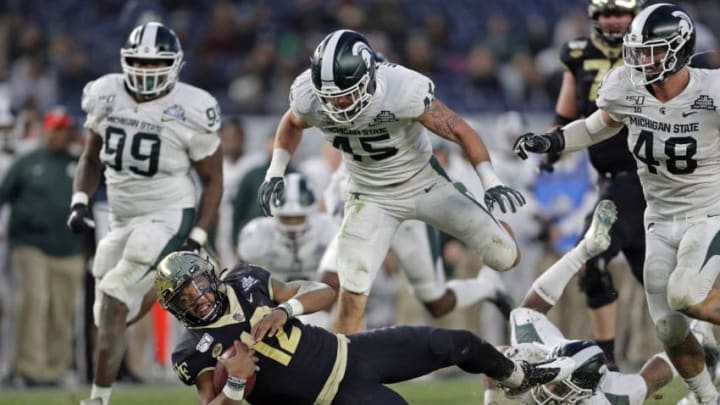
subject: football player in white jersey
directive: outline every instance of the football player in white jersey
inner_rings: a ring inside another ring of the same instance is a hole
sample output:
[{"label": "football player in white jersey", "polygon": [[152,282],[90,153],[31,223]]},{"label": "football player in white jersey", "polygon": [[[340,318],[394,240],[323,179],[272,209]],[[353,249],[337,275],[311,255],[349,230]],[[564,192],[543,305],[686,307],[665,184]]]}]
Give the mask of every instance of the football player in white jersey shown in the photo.
[{"label": "football player in white jersey", "polygon": [[[284,172],[301,139],[304,128],[318,127],[327,141],[343,152],[343,160],[350,174],[345,212],[338,242],[338,271],[341,289],[335,328],[337,332],[350,333],[361,330],[368,292],[398,226],[405,219],[421,220],[461,240],[480,254],[489,266],[500,271],[508,270],[518,263],[520,255],[509,227],[494,218],[490,212],[495,203],[504,211],[513,211],[525,201],[519,193],[505,186],[493,171],[488,152],[479,135],[461,118],[434,96],[434,83],[423,75],[398,65],[377,62],[374,52],[363,36],[351,30],[339,30],[330,34],[318,45],[311,60],[311,68],[297,77],[290,91],[290,108],[279,122],[272,160],[258,194],[258,202],[265,215],[270,215],[270,202],[282,197]],[[455,187],[433,158],[427,129],[461,145],[485,186],[485,205]]]},{"label": "football player in white jersey", "polygon": [[306,178],[296,173],[290,173],[285,178],[285,193],[280,204],[271,208],[274,218],[256,217],[242,228],[238,241],[238,255],[243,261],[263,267],[272,273],[273,277],[284,282],[296,280],[316,280],[321,259],[328,246],[338,231],[338,225],[330,216],[318,211],[315,194]]},{"label": "football player in white jersey", "polygon": [[534,404],[558,404],[606,405],[615,404],[640,405],[657,390],[672,381],[676,373],[664,352],[656,355],[646,362],[639,374],[625,374],[608,370],[608,360],[599,346],[593,342],[584,340],[568,340],[545,315],[556,303],[568,283],[587,259],[604,250],[610,245],[610,229],[616,219],[616,206],[611,200],[602,200],[595,210],[591,225],[583,239],[557,262],[536,279],[520,306],[512,311],[510,318],[511,346],[505,352],[507,356],[516,360],[537,361],[557,356],[574,358],[576,369],[568,379],[536,387],[529,392],[518,396],[506,395],[490,380],[486,380],[485,405],[496,405],[508,403]]},{"label": "football player in white jersey", "polygon": [[[499,275],[491,269],[483,269],[476,278],[456,279],[446,281],[445,272],[437,241],[437,232],[419,220],[405,220],[398,227],[392,240],[389,249],[397,260],[399,267],[407,279],[414,295],[423,305],[431,316],[439,318],[453,311],[465,308],[486,299],[495,305],[506,319],[515,305]],[[349,174],[342,163],[333,174],[329,185],[323,194],[326,209],[341,220],[343,213],[343,202],[345,198],[347,181]],[[338,251],[337,246],[338,242],[337,235],[322,258],[319,269],[323,282],[337,290],[339,286],[337,263]]]},{"label": "football player in white jersey", "polygon": [[615,135],[624,124],[629,130],[628,144],[637,161],[639,175],[647,202],[645,214],[646,245],[647,249],[644,269],[645,289],[649,308],[657,333],[674,365],[701,403],[717,403],[718,395],[704,362],[702,349],[688,327],[688,316],[720,325],[720,292],[712,287],[719,270],[720,236],[720,115],[717,110],[716,97],[720,98],[720,71],[692,68],[688,66],[694,52],[695,30],[693,21],[681,8],[670,4],[656,4],[643,9],[633,21],[623,41],[624,66],[610,71],[600,87],[597,99],[599,110],[585,119],[575,121],[549,134],[526,134],[516,142],[516,151],[522,158],[528,152],[542,153],[577,150]]},{"label": "football player in white jersey", "polygon": [[[85,126],[89,131],[74,181],[74,192],[68,225],[75,232],[87,231],[94,226],[88,210],[88,198],[96,191],[104,165],[111,219],[110,231],[98,244],[92,271],[96,281],[96,295],[93,310],[95,323],[99,329],[94,381],[90,397],[82,403],[106,405],[124,353],[126,325],[143,316],[152,302],[153,271],[157,262],[168,253],[177,249],[198,250],[205,244],[222,195],[222,158],[219,146],[220,111],[216,101],[208,92],[177,81],[183,62],[183,54],[179,40],[173,31],[158,23],[152,22],[134,28],[120,53],[123,74],[107,74],[87,84],[83,92],[82,107],[87,115]],[[202,184],[202,193],[197,216],[195,212],[197,191],[189,173],[194,168]]]}]

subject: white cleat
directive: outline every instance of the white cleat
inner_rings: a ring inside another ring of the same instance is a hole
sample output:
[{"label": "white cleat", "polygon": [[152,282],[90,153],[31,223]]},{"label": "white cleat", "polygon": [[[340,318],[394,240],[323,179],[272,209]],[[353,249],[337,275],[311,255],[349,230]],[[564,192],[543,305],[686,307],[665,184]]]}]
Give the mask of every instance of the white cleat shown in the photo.
[{"label": "white cleat", "polygon": [[617,209],[614,202],[610,200],[601,200],[595,209],[591,224],[584,236],[585,249],[589,257],[593,257],[603,252],[609,247],[611,242],[610,231],[617,218]]}]

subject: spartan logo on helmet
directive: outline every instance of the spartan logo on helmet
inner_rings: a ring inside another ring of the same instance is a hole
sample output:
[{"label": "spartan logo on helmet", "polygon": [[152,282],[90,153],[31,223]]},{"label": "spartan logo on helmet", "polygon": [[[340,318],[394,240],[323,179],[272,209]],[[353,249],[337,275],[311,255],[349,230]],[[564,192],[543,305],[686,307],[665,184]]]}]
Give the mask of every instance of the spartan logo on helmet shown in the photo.
[{"label": "spartan logo on helmet", "polygon": [[631,79],[635,85],[642,86],[663,81],[686,66],[689,62],[694,53],[696,36],[694,25],[690,17],[680,7],[669,4],[655,4],[641,11],[632,22],[630,30],[623,40],[623,57],[625,65],[633,69]]},{"label": "spartan logo on helmet", "polygon": [[157,22],[151,22],[135,28],[130,34],[126,43],[121,50],[121,63],[124,75],[125,84],[130,91],[145,98],[154,98],[162,95],[164,91],[171,89],[178,79],[179,72],[183,65],[183,52],[178,38],[172,30]]},{"label": "spartan logo on helmet", "polygon": [[320,101],[323,110],[335,123],[349,123],[360,115],[368,106],[375,90],[375,72],[377,60],[374,52],[365,37],[355,31],[347,30],[338,30],[326,36],[315,50],[311,60],[311,74],[313,85],[313,91]]}]

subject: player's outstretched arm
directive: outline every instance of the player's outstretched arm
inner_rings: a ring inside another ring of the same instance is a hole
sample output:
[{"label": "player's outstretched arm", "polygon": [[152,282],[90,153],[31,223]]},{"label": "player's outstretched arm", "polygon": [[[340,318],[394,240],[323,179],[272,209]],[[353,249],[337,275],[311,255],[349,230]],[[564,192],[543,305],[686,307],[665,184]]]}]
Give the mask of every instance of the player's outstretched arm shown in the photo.
[{"label": "player's outstretched arm", "polygon": [[478,133],[462,118],[435,97],[428,109],[416,119],[429,130],[444,138],[456,143],[462,148],[470,162],[476,170],[486,191],[485,202],[491,210],[496,202],[503,213],[507,212],[506,203],[511,212],[516,212],[517,208],[525,204],[525,199],[519,192],[504,185],[494,172],[488,150]]},{"label": "player's outstretched arm", "polygon": [[576,120],[561,128],[556,129],[550,133],[536,134],[531,132],[523,135],[515,142],[513,149],[516,154],[523,159],[527,159],[527,153],[558,153],[564,151],[577,151],[610,138],[619,132],[624,124],[614,119],[604,110],[599,109],[585,119]]},{"label": "player's outstretched arm", "polygon": [[283,178],[287,167],[293,154],[301,141],[304,129],[309,128],[310,125],[296,115],[289,109],[281,119],[276,132],[273,152],[270,165],[266,173],[265,178],[258,191],[257,202],[264,216],[272,216],[270,210],[270,202],[275,201],[279,203],[283,196],[284,190],[284,183]]}]

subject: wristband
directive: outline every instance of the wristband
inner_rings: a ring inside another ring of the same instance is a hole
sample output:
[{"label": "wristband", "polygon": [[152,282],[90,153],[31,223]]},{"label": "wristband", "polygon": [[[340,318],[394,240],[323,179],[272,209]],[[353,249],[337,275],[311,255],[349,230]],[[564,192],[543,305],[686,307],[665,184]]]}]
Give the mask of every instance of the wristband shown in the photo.
[{"label": "wristband", "polygon": [[223,388],[222,393],[228,398],[237,401],[242,401],[244,398],[244,391],[247,380],[229,376],[228,375],[226,384]]},{"label": "wristband", "polygon": [[286,149],[275,147],[273,152],[270,165],[266,171],[265,180],[267,180],[273,177],[283,177],[288,164],[289,164],[291,157],[290,153]]},{"label": "wristband", "polygon": [[304,307],[302,303],[298,300],[294,298],[292,298],[289,300],[281,303],[275,308],[285,311],[289,319],[304,314]]},{"label": "wristband", "polygon": [[188,239],[190,239],[198,243],[198,244],[202,246],[206,244],[208,236],[207,237],[207,232],[203,229],[199,227],[194,227],[191,231],[188,237]]},{"label": "wristband", "polygon": [[494,187],[503,185],[503,182],[498,178],[493,169],[491,161],[483,161],[474,167],[479,176],[483,186],[485,190],[487,190]]},{"label": "wristband", "polygon": [[80,204],[88,206],[89,198],[87,194],[87,193],[80,191],[73,193],[71,200],[71,207]]}]

